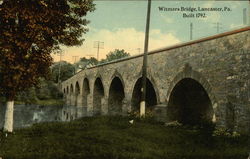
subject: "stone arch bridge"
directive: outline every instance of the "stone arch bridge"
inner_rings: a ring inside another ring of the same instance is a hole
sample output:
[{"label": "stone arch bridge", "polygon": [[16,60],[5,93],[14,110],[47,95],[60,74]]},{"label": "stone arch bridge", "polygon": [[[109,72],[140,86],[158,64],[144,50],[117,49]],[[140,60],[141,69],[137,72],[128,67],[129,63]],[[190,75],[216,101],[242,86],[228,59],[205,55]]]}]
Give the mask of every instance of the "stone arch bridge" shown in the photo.
[{"label": "stone arch bridge", "polygon": [[[233,130],[250,132],[250,27],[246,27],[240,29],[193,41],[153,51],[148,54],[148,64],[147,93],[146,108],[154,112],[159,120],[168,121],[178,120],[180,122],[190,124],[196,124],[202,121],[216,121],[217,126],[222,126]],[[65,121],[84,116],[101,115],[123,115],[132,110],[137,111],[139,106],[142,69],[142,65],[143,55],[138,55],[85,69],[62,83],[62,90],[64,94],[65,104],[62,114]]]}]

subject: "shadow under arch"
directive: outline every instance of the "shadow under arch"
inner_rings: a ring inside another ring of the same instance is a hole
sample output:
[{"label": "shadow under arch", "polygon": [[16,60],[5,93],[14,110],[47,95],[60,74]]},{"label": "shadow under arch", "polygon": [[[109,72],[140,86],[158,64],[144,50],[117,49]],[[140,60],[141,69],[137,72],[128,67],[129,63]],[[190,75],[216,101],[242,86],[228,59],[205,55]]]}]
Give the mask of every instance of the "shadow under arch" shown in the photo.
[{"label": "shadow under arch", "polygon": [[108,100],[108,111],[110,115],[117,115],[122,114],[122,109],[123,101],[125,96],[124,89],[124,85],[120,77],[115,76],[112,80],[111,84],[110,84]]},{"label": "shadow under arch", "polygon": [[83,99],[82,103],[84,107],[87,107],[88,103],[87,99],[89,94],[90,94],[90,91],[89,82],[88,78],[84,78],[82,88],[82,99],[83,97],[82,101]]},{"label": "shadow under arch", "polygon": [[[146,85],[146,109],[153,109],[154,106],[157,105],[157,95],[154,87],[151,81],[147,78]],[[132,97],[131,102],[131,106],[133,111],[138,111],[140,109],[141,93],[142,81],[142,77],[140,77],[136,82],[133,89]]]},{"label": "shadow under arch", "polygon": [[104,96],[104,89],[102,81],[100,77],[97,77],[94,84],[93,97],[93,115],[101,115],[102,104],[102,100]]},{"label": "shadow under arch", "polygon": [[80,86],[78,80],[75,85],[75,94],[80,94]]},{"label": "shadow under arch", "polygon": [[79,105],[78,104],[78,99],[80,95],[80,86],[78,80],[75,85],[75,106]]},{"label": "shadow under arch", "polygon": [[[156,84],[155,79],[153,77],[150,69],[148,69],[147,72],[147,80],[149,80],[152,85],[153,89],[154,88],[156,96],[157,103],[160,103],[160,97],[157,85]],[[137,79],[132,88],[133,88],[132,92],[134,90],[136,83],[138,80],[138,79],[142,78],[142,70],[133,78]]]},{"label": "shadow under arch", "polygon": [[168,103],[167,106],[167,121],[178,121],[184,124],[191,125],[199,125],[205,123],[215,122],[214,105],[216,105],[215,99],[211,94],[211,87],[207,81],[197,72],[190,69],[184,69],[184,71],[178,74],[172,82],[169,89],[167,96]]},{"label": "shadow under arch", "polygon": [[115,71],[111,77],[111,80],[110,81],[114,80],[113,79],[117,77],[117,79],[118,77],[121,82],[123,86],[124,89],[125,87],[125,83],[121,74],[116,70]]},{"label": "shadow under arch", "polygon": [[73,105],[74,103],[73,99],[74,97],[74,91],[73,84],[71,84],[70,87],[70,103],[68,104]]},{"label": "shadow under arch", "polygon": [[72,95],[74,92],[73,85],[71,83],[70,88],[70,94]]}]

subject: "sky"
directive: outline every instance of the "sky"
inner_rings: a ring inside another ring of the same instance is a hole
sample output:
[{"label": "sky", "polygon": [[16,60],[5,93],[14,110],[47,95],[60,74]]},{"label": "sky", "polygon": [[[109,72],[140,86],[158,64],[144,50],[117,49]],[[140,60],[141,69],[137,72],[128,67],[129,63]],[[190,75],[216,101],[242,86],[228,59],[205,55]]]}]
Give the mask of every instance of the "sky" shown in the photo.
[{"label": "sky", "polygon": [[[217,22],[219,27],[219,33],[237,29],[243,27],[250,24],[250,1],[168,1],[152,0],[150,20],[149,51],[185,42],[190,41],[190,23],[193,23],[193,40],[217,34]],[[97,41],[103,42],[103,48],[99,50],[99,60],[106,58],[106,54],[117,49],[123,49],[131,55],[135,55],[143,53],[145,34],[146,19],[147,5],[147,1],[138,0],[130,1],[117,1],[113,0],[109,1],[93,0],[96,5],[96,10],[88,14],[85,18],[91,21],[87,26],[90,31],[82,36],[85,40],[81,46],[77,47],[66,47],[62,46],[63,53],[62,60],[72,63],[79,60],[82,56],[88,58],[93,57],[97,58],[97,48],[94,48],[94,43]],[[202,11],[198,8],[222,8],[222,11]],[[243,9],[246,8],[247,21],[246,25],[243,24]],[[54,62],[59,61],[59,56],[54,54],[53,53]],[[196,8],[196,11],[190,12],[189,7]],[[179,11],[173,11],[173,8],[179,8]],[[165,8],[169,10],[161,11],[160,8]],[[185,17],[184,14],[189,15],[189,17]]]}]

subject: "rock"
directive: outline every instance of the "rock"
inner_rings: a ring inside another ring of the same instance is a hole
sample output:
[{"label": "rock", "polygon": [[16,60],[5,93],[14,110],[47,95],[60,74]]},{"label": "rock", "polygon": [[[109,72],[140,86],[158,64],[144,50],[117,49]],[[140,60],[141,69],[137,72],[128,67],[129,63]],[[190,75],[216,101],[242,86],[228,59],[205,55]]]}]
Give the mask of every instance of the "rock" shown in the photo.
[{"label": "rock", "polygon": [[171,122],[165,123],[165,126],[170,127],[178,127],[183,125],[177,121],[173,121]]},{"label": "rock", "polygon": [[133,124],[134,120],[130,120],[129,123],[132,124]]}]

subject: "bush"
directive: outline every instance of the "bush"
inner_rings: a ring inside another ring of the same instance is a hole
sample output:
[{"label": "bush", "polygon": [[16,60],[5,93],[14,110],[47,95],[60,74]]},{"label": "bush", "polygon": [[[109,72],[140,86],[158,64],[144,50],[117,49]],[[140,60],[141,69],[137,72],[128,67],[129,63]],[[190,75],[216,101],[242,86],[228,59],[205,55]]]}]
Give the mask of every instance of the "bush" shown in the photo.
[{"label": "bush", "polygon": [[148,118],[151,119],[153,118],[153,111],[150,109],[146,109],[145,114],[145,115],[141,117],[140,115],[140,111],[136,110],[137,111],[131,111],[127,113],[130,118],[137,119],[143,119],[141,118],[146,119]]},{"label": "bush", "polygon": [[21,103],[19,102],[26,104],[31,104],[36,103],[38,99],[37,100],[36,92],[34,87],[33,87],[29,89],[28,90],[19,92],[17,96],[16,95],[16,99],[17,103]]},{"label": "bush", "polygon": [[219,136],[232,138],[236,138],[241,136],[240,133],[239,133],[235,131],[231,131],[225,128],[216,128],[213,132],[213,136]]},{"label": "bush", "polygon": [[[30,104],[49,105],[59,105],[59,104],[63,105],[63,100],[62,102],[63,95],[61,91],[60,91],[55,83],[51,81],[47,81],[41,78],[40,87],[38,88],[33,87],[26,90],[22,91],[18,93],[15,99],[15,103],[18,104]],[[3,97],[1,97],[0,102],[5,102],[5,98]]]}]

